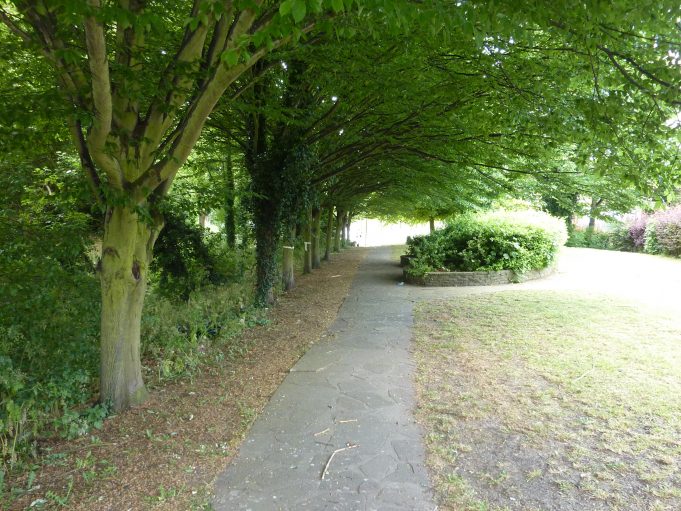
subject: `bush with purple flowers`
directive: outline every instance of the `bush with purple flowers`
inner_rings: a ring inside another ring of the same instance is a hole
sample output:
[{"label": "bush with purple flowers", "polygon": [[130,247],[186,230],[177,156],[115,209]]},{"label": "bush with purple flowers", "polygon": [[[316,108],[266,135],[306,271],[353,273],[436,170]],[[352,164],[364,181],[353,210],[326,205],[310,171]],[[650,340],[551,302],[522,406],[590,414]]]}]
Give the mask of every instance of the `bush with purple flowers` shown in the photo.
[{"label": "bush with purple flowers", "polygon": [[646,226],[649,220],[649,215],[640,215],[629,222],[628,227],[629,239],[634,251],[644,251]]},{"label": "bush with purple flowers", "polygon": [[677,257],[681,256],[681,205],[662,211],[655,213],[649,220],[645,235],[645,246],[646,252],[653,253],[659,253]]},{"label": "bush with purple flowers", "polygon": [[597,248],[633,252],[641,252],[681,257],[681,204],[652,214],[641,214],[624,223],[615,225],[608,232],[574,230],[570,235],[567,245],[577,247]]},{"label": "bush with purple flowers", "polygon": [[608,233],[610,241],[609,246],[616,250],[629,251],[642,251],[646,253],[668,255],[677,257],[681,256],[681,204],[652,214],[643,214],[634,218],[627,223],[617,227]]}]

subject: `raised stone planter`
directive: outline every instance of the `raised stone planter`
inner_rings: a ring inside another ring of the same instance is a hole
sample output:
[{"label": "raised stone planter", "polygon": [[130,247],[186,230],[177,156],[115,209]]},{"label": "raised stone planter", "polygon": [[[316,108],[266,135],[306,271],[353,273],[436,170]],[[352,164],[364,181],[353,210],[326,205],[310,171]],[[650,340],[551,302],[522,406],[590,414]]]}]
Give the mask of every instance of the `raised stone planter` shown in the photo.
[{"label": "raised stone planter", "polygon": [[404,276],[405,281],[411,284],[415,284],[430,287],[445,287],[449,286],[453,287],[466,286],[489,286],[523,282],[543,278],[551,275],[555,270],[554,266],[540,270],[533,270],[520,274],[511,270],[468,272],[429,272],[421,277],[416,277],[408,276],[405,269]]}]

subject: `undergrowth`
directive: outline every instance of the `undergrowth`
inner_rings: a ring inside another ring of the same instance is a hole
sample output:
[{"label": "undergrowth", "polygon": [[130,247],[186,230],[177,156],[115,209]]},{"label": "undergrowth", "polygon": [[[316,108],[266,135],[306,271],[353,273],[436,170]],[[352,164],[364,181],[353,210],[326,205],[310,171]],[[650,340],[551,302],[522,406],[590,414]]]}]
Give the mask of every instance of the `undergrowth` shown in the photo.
[{"label": "undergrowth", "polygon": [[[8,480],[16,480],[18,474],[33,474],[45,456],[40,446],[46,441],[55,438],[72,439],[86,435],[94,428],[101,428],[109,410],[105,403],[98,403],[99,333],[100,309],[99,287],[94,267],[86,257],[91,245],[87,226],[75,231],[54,221],[51,225],[33,225],[28,217],[21,220],[23,225],[0,225],[37,231],[33,262],[22,262],[11,275],[2,275],[4,285],[14,299],[0,302],[0,312],[7,321],[0,321],[0,507],[7,505],[28,488],[12,488]],[[207,239],[214,262],[212,273],[204,278],[189,277],[184,292],[177,293],[179,280],[166,271],[163,278],[159,269],[154,273],[145,304],[142,325],[142,354],[146,383],[152,387],[170,379],[189,378],[201,367],[240,357],[247,351],[239,336],[243,329],[266,321],[266,312],[252,307],[253,276],[245,269],[253,267],[253,255],[251,250],[232,250],[222,247],[207,233],[200,233],[198,240]],[[57,252],[58,244],[48,252],[42,249],[44,242],[66,236],[72,242],[63,246],[81,248],[64,254]],[[29,277],[42,271],[43,280]],[[17,250],[27,251],[23,243]],[[189,261],[183,268],[195,266]]]},{"label": "undergrowth", "polygon": [[[222,286],[207,286],[193,292],[187,301],[173,301],[152,289],[147,297],[142,326],[142,355],[147,384],[152,387],[172,379],[189,378],[204,366],[240,358],[249,348],[238,335],[246,328],[266,323],[266,311],[248,306],[251,302],[252,282],[247,278],[241,282]],[[43,441],[55,437],[71,439],[88,434],[94,428],[100,428],[109,411],[105,405],[96,403],[97,362],[98,354],[96,349],[91,349],[88,364],[83,368],[72,367],[65,360],[59,377],[42,381],[33,374],[15,369],[8,357],[0,358],[0,386],[3,392],[0,426],[0,446],[2,450],[2,465],[0,469],[0,503],[7,504],[24,490],[17,488],[8,488],[6,482],[9,476],[33,471],[44,457],[40,446]],[[94,336],[88,340],[96,346],[97,340]]]}]

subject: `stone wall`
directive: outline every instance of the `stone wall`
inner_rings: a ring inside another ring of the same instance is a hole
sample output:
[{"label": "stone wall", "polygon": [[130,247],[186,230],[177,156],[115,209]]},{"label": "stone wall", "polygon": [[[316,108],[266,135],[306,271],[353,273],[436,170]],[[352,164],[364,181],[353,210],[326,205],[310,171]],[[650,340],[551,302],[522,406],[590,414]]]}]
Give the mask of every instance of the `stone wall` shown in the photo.
[{"label": "stone wall", "polygon": [[533,270],[520,274],[510,270],[494,271],[486,272],[482,271],[476,272],[430,272],[421,277],[409,277],[405,270],[404,277],[406,282],[429,287],[466,286],[482,286],[501,285],[511,283],[515,283],[547,277],[554,272],[554,268],[550,267],[540,270]]}]

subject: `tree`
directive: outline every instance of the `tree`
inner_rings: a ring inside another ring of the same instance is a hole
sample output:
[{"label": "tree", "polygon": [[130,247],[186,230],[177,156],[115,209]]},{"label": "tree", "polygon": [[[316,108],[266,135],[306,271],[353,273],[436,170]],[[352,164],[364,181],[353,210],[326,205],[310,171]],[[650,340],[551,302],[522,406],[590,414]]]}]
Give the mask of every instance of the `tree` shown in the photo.
[{"label": "tree", "polygon": [[193,149],[206,120],[225,91],[268,52],[313,29],[314,23],[303,24],[307,13],[318,16],[328,7],[343,8],[335,2],[308,3],[298,0],[279,2],[217,2],[197,0],[190,4],[158,5],[136,0],[105,4],[98,0],[84,2],[58,1],[17,1],[0,9],[0,17],[9,30],[51,63],[66,105],[73,105],[67,119],[73,143],[98,202],[106,209],[100,270],[102,296],[100,396],[117,411],[145,400],[146,394],[140,364],[140,321],[146,285],[146,277],[155,241],[164,223],[157,206],[170,189],[174,177]]},{"label": "tree", "polygon": [[[118,410],[145,399],[139,353],[139,327],[148,269],[163,220],[160,205],[220,101],[228,113],[236,98],[252,94],[256,101],[242,124],[247,132],[244,162],[253,182],[256,238],[276,241],[281,218],[282,204],[297,192],[314,188],[325,208],[335,207],[339,217],[361,204],[384,208],[390,203],[404,205],[405,214],[461,208],[479,201],[475,197],[513,188],[523,175],[551,181],[562,179],[561,152],[568,143],[600,152],[615,164],[612,178],[652,185],[660,168],[671,178],[678,177],[673,158],[656,154],[664,123],[681,103],[676,20],[681,8],[673,2],[639,2],[624,0],[613,6],[599,2],[519,2],[489,5],[485,2],[315,0],[195,1],[164,5],[143,1],[17,0],[0,8],[0,20],[35,56],[41,53],[59,83],[61,111],[82,167],[104,215],[103,247],[99,269],[102,295],[101,352],[101,398]],[[278,84],[268,92],[262,74],[269,72],[264,57],[309,33],[312,56],[297,51],[293,57],[312,69],[295,95],[283,102]],[[275,243],[258,243],[260,302],[270,303]],[[328,22],[329,17],[355,5],[357,13]],[[273,117],[267,107],[278,102],[285,118]],[[450,204],[435,186],[456,194]],[[406,43],[399,29],[408,23],[411,29]],[[279,207],[274,223],[265,207]],[[338,107],[328,102],[338,96]]]}]

